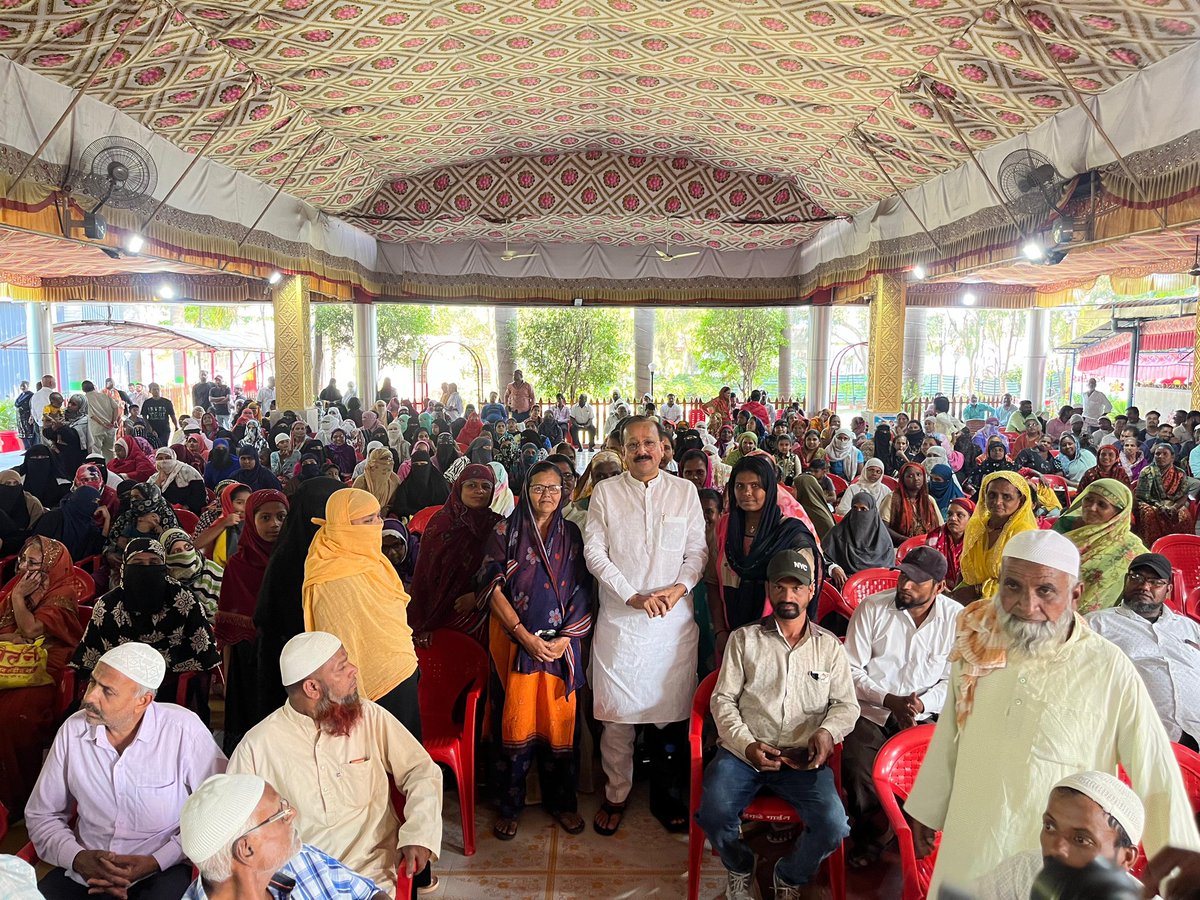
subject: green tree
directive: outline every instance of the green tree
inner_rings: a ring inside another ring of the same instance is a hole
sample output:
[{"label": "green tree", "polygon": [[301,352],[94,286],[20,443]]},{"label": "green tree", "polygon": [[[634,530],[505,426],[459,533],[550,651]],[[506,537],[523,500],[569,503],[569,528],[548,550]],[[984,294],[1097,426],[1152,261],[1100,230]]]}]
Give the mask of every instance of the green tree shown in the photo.
[{"label": "green tree", "polygon": [[695,344],[700,356],[700,368],[703,373],[717,376],[740,385],[739,394],[745,398],[760,378],[764,377],[777,363],[781,333],[788,320],[783,309],[759,308],[724,308],[707,310],[701,314],[695,333]]},{"label": "green tree", "polygon": [[629,313],[623,310],[600,308],[583,309],[561,308],[520,312],[516,319],[516,358],[541,397],[550,398],[559,391],[570,398],[582,393],[593,395],[607,394],[619,381],[626,379],[630,363],[628,348],[632,345]]}]

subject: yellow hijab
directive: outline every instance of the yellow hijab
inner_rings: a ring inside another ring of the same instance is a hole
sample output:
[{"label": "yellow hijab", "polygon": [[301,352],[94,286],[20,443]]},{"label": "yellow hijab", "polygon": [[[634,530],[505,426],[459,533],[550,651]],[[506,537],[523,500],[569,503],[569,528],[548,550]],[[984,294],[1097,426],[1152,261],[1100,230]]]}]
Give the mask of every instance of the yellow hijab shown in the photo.
[{"label": "yellow hijab", "polygon": [[378,500],[381,508],[390,502],[400,482],[393,470],[393,458],[390,450],[383,448],[371,451],[361,480],[356,480],[355,487],[363,487]]},{"label": "yellow hijab", "polygon": [[320,585],[355,575],[365,576],[375,589],[373,597],[361,597],[365,605],[374,600],[392,603],[398,598],[408,599],[402,583],[391,562],[382,552],[382,520],[371,525],[352,525],[351,520],[380,512],[380,502],[368,491],[351,488],[335,492],[328,498],[325,518],[314,518],[312,523],[321,525],[311,544],[305,564],[305,575],[302,592],[307,629],[314,589]]},{"label": "yellow hijab", "polygon": [[[1010,538],[1018,533],[1038,528],[1034,513],[1030,486],[1018,472],[998,471],[985,477],[980,487],[978,503],[966,527],[960,564],[963,583],[980,587],[983,598],[988,599],[996,593],[1004,548]],[[1018,488],[1024,501],[1019,509],[1009,518],[1002,532],[991,547],[987,546],[987,526],[991,517],[987,510],[985,501],[988,484],[997,479],[1006,480]]]}]

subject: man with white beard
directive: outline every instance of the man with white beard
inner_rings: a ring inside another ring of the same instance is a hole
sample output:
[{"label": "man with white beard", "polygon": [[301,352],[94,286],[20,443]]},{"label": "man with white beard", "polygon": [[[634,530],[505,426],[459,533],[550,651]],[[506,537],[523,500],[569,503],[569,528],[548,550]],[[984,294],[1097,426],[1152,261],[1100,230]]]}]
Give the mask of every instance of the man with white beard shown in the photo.
[{"label": "man with white beard", "polygon": [[1168,845],[1189,849],[1200,848],[1191,808],[1167,735],[1137,671],[1117,647],[1095,634],[1075,610],[1082,591],[1079,550],[1061,533],[1039,530],[1016,534],[1005,546],[997,596],[973,603],[959,616],[948,694],[938,725],[905,808],[913,818],[918,856],[930,853],[936,830],[943,832],[929,895],[935,896],[941,883],[963,887],[1012,855],[1039,847],[1041,805],[1052,787],[1066,776],[1086,769],[1115,773],[1122,764],[1146,810],[1143,844],[1149,856]]}]

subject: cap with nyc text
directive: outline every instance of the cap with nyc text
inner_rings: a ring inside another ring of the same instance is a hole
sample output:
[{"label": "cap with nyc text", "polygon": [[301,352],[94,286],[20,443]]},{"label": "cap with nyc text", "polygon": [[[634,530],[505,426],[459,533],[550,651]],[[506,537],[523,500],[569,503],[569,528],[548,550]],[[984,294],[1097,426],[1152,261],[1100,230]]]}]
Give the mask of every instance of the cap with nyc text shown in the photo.
[{"label": "cap with nyc text", "polygon": [[814,569],[811,552],[807,550],[783,550],[773,556],[767,568],[767,581],[773,583],[788,578],[793,578],[803,585],[812,585],[814,581]]}]

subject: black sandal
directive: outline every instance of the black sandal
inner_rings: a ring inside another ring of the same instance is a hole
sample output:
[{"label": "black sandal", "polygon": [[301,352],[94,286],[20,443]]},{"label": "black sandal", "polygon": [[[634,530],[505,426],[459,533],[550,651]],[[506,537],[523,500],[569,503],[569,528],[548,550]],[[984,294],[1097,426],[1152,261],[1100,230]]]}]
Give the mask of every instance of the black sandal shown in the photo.
[{"label": "black sandal", "polygon": [[[515,838],[519,827],[516,819],[506,819],[502,818],[497,820],[493,826],[493,833],[496,838],[503,841],[510,841]],[[501,826],[511,822],[513,827],[511,832],[501,829]]]},{"label": "black sandal", "polygon": [[[552,813],[552,816],[564,831],[569,835],[577,835],[583,832],[585,825],[584,820],[573,810],[568,812]],[[577,820],[573,825],[568,826],[566,819],[570,816],[574,816]]]},{"label": "black sandal", "polygon": [[612,816],[617,815],[621,817],[615,826],[608,827],[604,827],[600,825],[596,817],[593,821],[593,827],[595,832],[603,836],[611,836],[615,835],[623,821],[623,817],[626,809],[626,803],[612,803],[605,800],[598,811],[597,816],[602,813],[611,820]]}]

